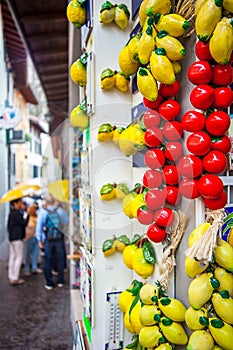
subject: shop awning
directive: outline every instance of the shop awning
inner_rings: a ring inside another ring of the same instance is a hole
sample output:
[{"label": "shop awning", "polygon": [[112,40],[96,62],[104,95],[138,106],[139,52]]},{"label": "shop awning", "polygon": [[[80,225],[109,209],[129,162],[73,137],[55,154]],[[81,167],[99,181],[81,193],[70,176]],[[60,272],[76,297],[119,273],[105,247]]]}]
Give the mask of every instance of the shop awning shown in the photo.
[{"label": "shop awning", "polygon": [[[68,111],[68,21],[66,17],[67,0],[46,0],[48,1],[37,0],[33,1],[29,0],[2,0],[2,9],[6,33],[4,33],[8,47],[9,57],[17,78],[16,79],[17,84],[25,86],[27,81],[26,56],[26,52],[24,46],[29,52],[38,74],[40,80],[47,98],[49,111],[53,118],[50,124],[50,132],[51,134],[62,121],[67,117]],[[17,28],[20,35],[19,38],[16,33]],[[12,22],[9,15],[13,18]]]},{"label": "shop awning", "polygon": [[15,85],[21,92],[27,102],[34,104],[38,104],[37,100],[31,88],[28,84],[27,79],[27,54],[26,49],[24,43],[19,34],[17,27],[14,22],[10,11],[5,0],[2,0],[1,4],[2,6],[3,28],[5,43],[9,60],[14,74],[14,79]]}]

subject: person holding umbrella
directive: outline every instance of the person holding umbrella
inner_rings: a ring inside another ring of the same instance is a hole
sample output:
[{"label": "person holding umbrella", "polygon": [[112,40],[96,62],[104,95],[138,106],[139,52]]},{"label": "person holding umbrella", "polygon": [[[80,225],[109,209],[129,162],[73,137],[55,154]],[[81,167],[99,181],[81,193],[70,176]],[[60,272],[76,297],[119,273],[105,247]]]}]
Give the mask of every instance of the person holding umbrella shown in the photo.
[{"label": "person holding umbrella", "polygon": [[10,251],[8,271],[8,275],[9,281],[11,285],[19,285],[25,282],[23,279],[19,278],[20,274],[21,267],[23,260],[24,251],[24,247],[25,229],[27,225],[29,219],[28,215],[25,220],[20,210],[22,202],[22,198],[18,198],[11,201],[12,208],[9,214],[7,228],[8,228],[10,245]]}]

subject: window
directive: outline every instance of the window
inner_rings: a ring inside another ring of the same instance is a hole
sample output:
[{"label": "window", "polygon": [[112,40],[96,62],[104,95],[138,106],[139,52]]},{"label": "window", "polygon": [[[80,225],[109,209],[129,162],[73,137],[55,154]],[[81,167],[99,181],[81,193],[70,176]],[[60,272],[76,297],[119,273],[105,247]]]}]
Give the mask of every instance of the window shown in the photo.
[{"label": "window", "polygon": [[41,156],[41,143],[36,140],[34,143],[34,151],[36,154],[40,154]]},{"label": "window", "polygon": [[24,175],[24,168],[23,163],[24,162],[20,161],[20,179],[23,179]]},{"label": "window", "polygon": [[22,95],[19,94],[18,97],[18,110],[21,111],[22,105]]},{"label": "window", "polygon": [[11,171],[12,175],[15,175],[16,173],[16,164],[15,159],[16,157],[14,152],[11,158]]},{"label": "window", "polygon": [[38,167],[34,165],[33,168],[33,178],[34,178],[39,176],[39,167]]}]

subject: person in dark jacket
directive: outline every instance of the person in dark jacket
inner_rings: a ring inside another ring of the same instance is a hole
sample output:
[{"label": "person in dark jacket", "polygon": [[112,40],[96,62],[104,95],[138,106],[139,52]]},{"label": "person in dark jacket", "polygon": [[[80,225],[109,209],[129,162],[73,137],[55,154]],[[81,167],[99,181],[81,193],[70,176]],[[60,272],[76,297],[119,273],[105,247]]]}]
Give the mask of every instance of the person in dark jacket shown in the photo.
[{"label": "person in dark jacket", "polygon": [[9,281],[11,285],[17,285],[21,284],[25,282],[23,279],[19,278],[21,266],[23,261],[24,249],[25,228],[28,222],[29,216],[25,220],[20,212],[22,200],[20,199],[12,200],[11,204],[13,208],[11,210],[8,218],[8,222],[7,226],[9,234],[10,248],[10,252],[8,270],[8,275]]}]

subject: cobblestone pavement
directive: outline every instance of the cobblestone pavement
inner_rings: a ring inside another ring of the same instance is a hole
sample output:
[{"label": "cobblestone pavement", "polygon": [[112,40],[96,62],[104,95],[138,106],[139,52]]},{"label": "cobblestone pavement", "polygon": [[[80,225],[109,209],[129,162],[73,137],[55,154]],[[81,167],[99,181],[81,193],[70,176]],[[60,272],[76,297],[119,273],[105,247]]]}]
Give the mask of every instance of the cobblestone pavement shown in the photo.
[{"label": "cobblestone pavement", "polygon": [[22,272],[21,277],[25,278],[26,283],[18,286],[11,286],[8,281],[7,274],[7,261],[0,260],[0,349],[7,350],[72,350],[73,337],[72,328],[70,320],[70,291],[69,287],[68,274],[66,274],[66,283],[63,288],[55,288],[51,291],[47,291],[44,287],[44,274],[33,275],[29,277],[24,277]]}]

